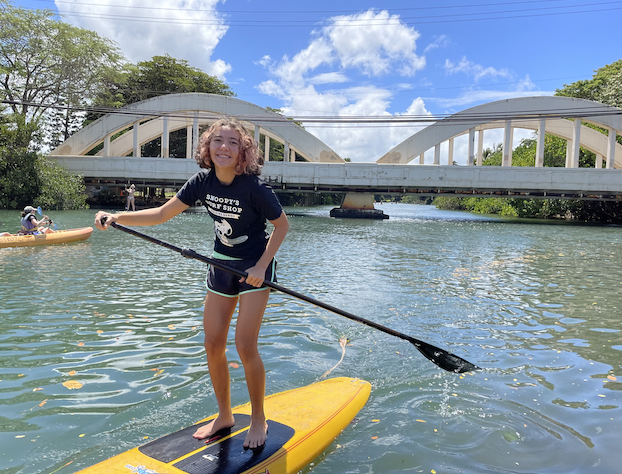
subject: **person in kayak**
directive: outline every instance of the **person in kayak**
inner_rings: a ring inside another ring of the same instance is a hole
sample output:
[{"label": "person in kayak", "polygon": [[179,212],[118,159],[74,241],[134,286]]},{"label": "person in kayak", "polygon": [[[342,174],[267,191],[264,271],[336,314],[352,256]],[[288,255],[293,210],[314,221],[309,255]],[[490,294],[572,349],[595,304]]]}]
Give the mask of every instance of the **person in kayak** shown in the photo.
[{"label": "person in kayak", "polygon": [[21,228],[17,235],[31,235],[54,232],[53,230],[47,227],[41,227],[46,224],[52,225],[52,222],[48,216],[44,215],[42,221],[37,221],[35,216],[36,208],[27,205],[22,213],[21,224]]},{"label": "person in kayak", "polygon": [[[262,286],[265,279],[276,282],[275,256],[287,233],[289,226],[287,218],[274,192],[259,177],[263,161],[254,139],[236,119],[226,118],[217,121],[201,136],[196,153],[196,160],[202,169],[189,179],[178,193],[162,206],[126,214],[111,214],[101,211],[95,215],[95,226],[103,231],[113,222],[126,225],[154,225],[162,223],[179,214],[199,200],[204,204],[214,221],[214,258],[247,273],[247,278],[239,278],[209,265],[207,275],[207,294],[204,307],[204,324],[205,346],[209,371],[219,410],[218,416],[210,423],[198,429],[193,436],[198,439],[211,438],[220,431],[231,428],[235,421],[231,409],[230,378],[226,352],[228,330],[236,305],[239,304],[235,336],[235,344],[244,368],[252,408],[251,423],[244,444],[245,448],[257,449],[264,445],[268,430],[264,410],[265,384],[265,369],[258,350],[258,336],[270,289]],[[271,234],[266,233],[266,220],[275,226]]]}]

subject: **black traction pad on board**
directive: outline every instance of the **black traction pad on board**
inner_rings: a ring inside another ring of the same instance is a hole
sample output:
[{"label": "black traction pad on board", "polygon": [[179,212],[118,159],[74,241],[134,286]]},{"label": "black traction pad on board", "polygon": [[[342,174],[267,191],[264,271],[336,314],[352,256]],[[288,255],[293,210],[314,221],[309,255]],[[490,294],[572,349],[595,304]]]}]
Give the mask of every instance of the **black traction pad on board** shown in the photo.
[{"label": "black traction pad on board", "polygon": [[[196,450],[206,446],[206,439],[196,439],[192,436],[197,429],[211,422],[211,420],[193,425],[155,440],[138,448],[140,452],[152,458],[164,463],[168,463],[175,460]],[[235,414],[235,425],[230,429],[221,431],[216,434],[223,437],[240,430],[249,427],[251,419],[249,415]]]},{"label": "black traction pad on board", "polygon": [[268,436],[265,444],[261,450],[244,449],[243,445],[246,435],[246,430],[232,437],[210,445],[205,449],[175,464],[174,467],[190,474],[236,474],[248,470],[267,459],[278,451],[295,433],[294,429],[286,425],[268,419]]}]

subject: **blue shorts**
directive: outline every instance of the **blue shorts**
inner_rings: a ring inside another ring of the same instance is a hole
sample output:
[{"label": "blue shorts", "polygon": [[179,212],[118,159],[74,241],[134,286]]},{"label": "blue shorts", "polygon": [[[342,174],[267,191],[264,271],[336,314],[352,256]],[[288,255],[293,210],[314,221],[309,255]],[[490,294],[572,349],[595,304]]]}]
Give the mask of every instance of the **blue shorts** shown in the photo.
[{"label": "blue shorts", "polygon": [[[221,269],[208,264],[208,269],[206,281],[207,290],[225,297],[236,297],[242,294],[254,291],[262,291],[266,289],[266,286],[259,287],[255,287],[245,282],[239,283],[240,277]],[[222,264],[244,272],[252,267],[257,263],[258,259],[227,260],[217,259],[213,259]],[[273,259],[266,271],[264,279],[275,283],[277,282],[276,269],[276,259]]]}]

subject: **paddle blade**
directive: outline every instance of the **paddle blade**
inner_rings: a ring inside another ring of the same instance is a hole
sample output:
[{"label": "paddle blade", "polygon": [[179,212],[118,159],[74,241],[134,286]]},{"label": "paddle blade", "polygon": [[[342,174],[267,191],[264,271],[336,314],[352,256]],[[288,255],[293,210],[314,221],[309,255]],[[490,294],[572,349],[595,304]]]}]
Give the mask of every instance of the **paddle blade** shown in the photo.
[{"label": "paddle blade", "polygon": [[43,215],[42,209],[39,205],[37,208],[37,212],[39,215]]},{"label": "paddle blade", "polygon": [[422,341],[416,340],[409,338],[410,341],[425,357],[444,370],[456,373],[463,373],[482,369],[481,368],[462,358],[437,347],[433,346]]}]

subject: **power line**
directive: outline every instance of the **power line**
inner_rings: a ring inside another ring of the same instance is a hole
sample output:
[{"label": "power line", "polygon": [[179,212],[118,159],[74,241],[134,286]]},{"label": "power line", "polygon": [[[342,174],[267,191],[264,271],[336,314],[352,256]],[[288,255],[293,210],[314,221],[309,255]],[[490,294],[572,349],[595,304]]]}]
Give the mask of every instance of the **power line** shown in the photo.
[{"label": "power line", "polygon": [[[561,2],[565,2],[568,0],[525,0],[519,1],[484,3],[428,6],[418,7],[380,8],[373,10],[390,12],[399,11],[443,10],[451,10],[473,8],[478,7],[505,6],[552,3]],[[88,2],[77,2],[65,0],[34,0],[43,3],[79,5],[85,5],[91,7],[105,7],[135,9],[154,11],[173,11],[199,13],[211,12],[218,11],[213,9],[198,9],[167,7],[145,6],[138,6],[123,4],[108,4]],[[356,14],[363,10],[289,10],[285,9],[273,10],[218,10],[219,14],[220,13],[237,14],[241,13],[258,14],[308,14],[312,13],[325,14]],[[576,6],[577,5],[569,5],[564,8]]]},{"label": "power line", "polygon": [[[60,12],[60,16],[66,16],[84,18],[92,18],[149,23],[163,23],[181,25],[228,26],[296,28],[320,26],[325,25],[353,27],[387,26],[394,25],[398,22],[410,26],[421,24],[442,23],[494,20],[521,18],[554,16],[585,13],[608,12],[622,9],[622,6],[618,7],[570,11],[560,11],[548,13],[532,13],[521,15],[506,15],[509,13],[516,13],[590,7],[609,5],[621,5],[621,0],[604,2],[590,3],[512,10],[504,10],[470,13],[461,13],[445,15],[435,15],[411,17],[381,18],[353,19],[349,18],[345,21],[334,20],[330,23],[323,19],[303,20],[260,20],[256,19],[248,20],[238,20],[224,17],[212,19],[174,18],[170,16],[160,18],[154,17],[142,17],[134,15],[112,14],[100,14],[96,13],[68,11]],[[216,10],[197,10],[204,13],[224,13]],[[190,12],[193,10],[172,9],[183,12]],[[161,7],[161,11],[170,10]],[[516,2],[515,4],[528,3],[526,2]],[[490,16],[492,15],[504,15],[506,16]]]},{"label": "power line", "polygon": [[[341,116],[296,116],[288,117],[276,115],[272,116],[247,114],[235,116],[240,120],[254,123],[289,124],[293,121],[308,124],[316,124],[337,126],[342,124],[393,125],[436,123],[451,125],[463,123],[483,123],[508,120],[515,122],[544,118],[551,119],[555,118],[574,119],[614,116],[622,115],[622,109],[600,105],[569,109],[547,109],[537,110],[521,113],[511,112],[505,113],[471,112],[467,113],[427,115],[393,115],[365,116],[359,115]],[[118,109],[106,107],[80,107],[7,100],[2,100],[2,104],[43,108],[100,114],[128,115],[140,119],[150,119],[162,117],[188,119],[206,119],[217,118],[223,114],[209,112],[173,113],[157,110],[134,110],[127,108]]]}]

